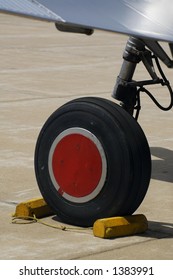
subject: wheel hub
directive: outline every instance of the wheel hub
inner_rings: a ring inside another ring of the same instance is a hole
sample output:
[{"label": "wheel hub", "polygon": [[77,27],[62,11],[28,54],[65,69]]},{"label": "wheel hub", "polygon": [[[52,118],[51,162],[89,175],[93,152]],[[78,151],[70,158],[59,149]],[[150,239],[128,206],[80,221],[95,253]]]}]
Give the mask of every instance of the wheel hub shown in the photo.
[{"label": "wheel hub", "polygon": [[49,167],[49,173],[52,181],[59,194],[65,198],[70,201],[79,203],[86,202],[94,198],[101,190],[105,182],[107,169],[105,153],[101,144],[97,137],[89,131],[85,129],[76,127],[67,129],[57,136],[52,145],[50,150],[48,163]]}]

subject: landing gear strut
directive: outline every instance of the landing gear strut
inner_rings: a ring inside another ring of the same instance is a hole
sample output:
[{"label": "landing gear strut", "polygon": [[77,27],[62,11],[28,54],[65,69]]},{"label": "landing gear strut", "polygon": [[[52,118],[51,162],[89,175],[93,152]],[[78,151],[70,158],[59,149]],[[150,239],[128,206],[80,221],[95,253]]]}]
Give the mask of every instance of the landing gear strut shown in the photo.
[{"label": "landing gear strut", "polygon": [[[125,50],[123,56],[123,63],[118,77],[115,86],[112,97],[120,101],[123,108],[133,116],[135,109],[136,111],[135,119],[138,120],[139,112],[141,108],[140,103],[140,93],[144,91],[161,110],[166,111],[170,110],[173,106],[173,93],[172,89],[161,68],[158,58],[164,62],[168,68],[173,68],[173,62],[168,56],[161,46],[156,42],[146,40],[144,41],[134,37],[130,37],[127,42]],[[167,87],[170,94],[170,103],[167,107],[163,107],[149,91],[144,86],[158,84]],[[138,81],[132,81],[133,77],[137,64],[142,61],[151,78],[150,80]],[[161,76],[161,78],[159,78],[155,70],[154,61]],[[171,52],[173,53],[173,47],[170,43]],[[147,45],[150,49],[146,48]]]}]

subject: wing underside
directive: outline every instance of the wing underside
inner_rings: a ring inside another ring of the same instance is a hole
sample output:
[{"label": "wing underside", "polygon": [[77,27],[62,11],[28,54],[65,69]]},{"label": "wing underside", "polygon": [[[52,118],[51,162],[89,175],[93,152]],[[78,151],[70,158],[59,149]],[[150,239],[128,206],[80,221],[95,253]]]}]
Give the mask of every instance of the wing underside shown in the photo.
[{"label": "wing underside", "polygon": [[58,21],[63,21],[57,14],[48,9],[48,8],[37,1],[27,0],[0,0],[0,12],[3,13],[8,13],[21,16],[33,18],[40,20],[51,21],[55,22]]},{"label": "wing underside", "polygon": [[3,13],[12,13],[11,14],[34,18],[40,20],[55,22],[61,26],[81,27],[91,29],[98,29],[126,34],[138,37],[156,40],[160,40],[169,42],[173,42],[173,0],[115,0],[40,0],[0,0],[0,12]]}]

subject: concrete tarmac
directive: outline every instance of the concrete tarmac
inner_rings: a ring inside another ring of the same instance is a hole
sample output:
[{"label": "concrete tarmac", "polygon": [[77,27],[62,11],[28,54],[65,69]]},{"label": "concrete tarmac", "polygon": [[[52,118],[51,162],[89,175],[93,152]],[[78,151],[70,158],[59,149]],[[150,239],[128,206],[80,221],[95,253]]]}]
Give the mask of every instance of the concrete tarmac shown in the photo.
[{"label": "concrete tarmac", "polygon": [[[143,202],[136,213],[144,214],[149,222],[149,228],[146,233],[133,236],[106,240],[94,237],[91,229],[82,230],[71,227],[66,231],[53,228],[38,223],[22,224],[12,224],[11,214],[15,212],[15,207],[19,203],[32,198],[41,197],[34,175],[34,152],[36,140],[42,125],[53,111],[63,104],[75,98],[85,96],[96,96],[111,99],[111,94],[122,63],[122,55],[128,36],[97,31],[91,36],[63,33],[56,30],[53,24],[41,22],[5,15],[0,15],[0,135],[0,208],[1,214],[0,237],[1,259],[7,260],[28,259],[64,260],[79,259],[129,260],[140,259],[173,260],[173,110],[164,113],[156,107],[146,95],[142,94],[142,110],[139,118],[139,122],[143,129],[149,142],[152,156],[152,174],[149,189]],[[150,88],[162,104],[167,105],[169,101],[169,95],[166,88],[155,85]],[[138,81],[149,77],[143,66],[138,65],[135,75]],[[55,215],[41,220],[49,224],[58,225]],[[163,66],[165,73],[173,85],[173,71]]]}]

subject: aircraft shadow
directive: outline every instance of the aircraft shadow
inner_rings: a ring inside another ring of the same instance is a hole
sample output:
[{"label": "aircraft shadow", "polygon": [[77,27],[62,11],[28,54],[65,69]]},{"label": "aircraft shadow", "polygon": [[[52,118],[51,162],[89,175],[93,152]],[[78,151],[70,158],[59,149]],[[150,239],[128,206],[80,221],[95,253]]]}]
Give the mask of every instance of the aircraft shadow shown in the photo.
[{"label": "aircraft shadow", "polygon": [[173,183],[173,152],[172,150],[160,147],[152,147],[150,148],[151,154],[152,156],[156,157],[156,159],[152,159],[152,173],[151,178],[154,179],[168,182]]}]

